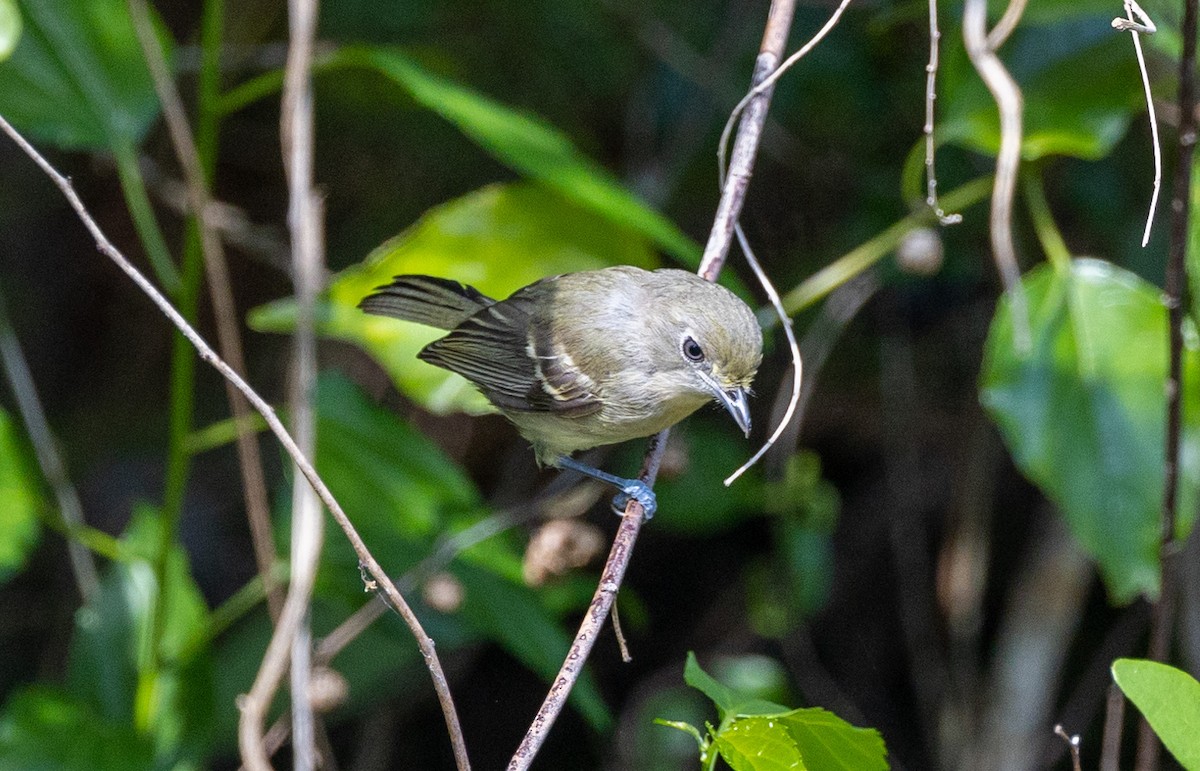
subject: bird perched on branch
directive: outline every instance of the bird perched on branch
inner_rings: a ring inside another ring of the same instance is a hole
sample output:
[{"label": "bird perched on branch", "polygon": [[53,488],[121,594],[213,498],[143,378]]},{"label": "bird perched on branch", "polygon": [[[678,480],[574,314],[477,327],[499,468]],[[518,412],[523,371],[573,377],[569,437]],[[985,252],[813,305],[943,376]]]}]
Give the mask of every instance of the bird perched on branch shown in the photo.
[{"label": "bird perched on branch", "polygon": [[532,442],[539,463],[577,471],[622,489],[614,504],[621,509],[630,497],[639,501],[649,518],[656,507],[653,492],[640,480],[617,477],[571,459],[572,452],[656,434],[713,400],[725,407],[748,437],[751,423],[747,399],[749,387],[762,358],[762,333],[750,308],[730,291],[683,270],[616,267],[565,274],[539,280],[499,302],[457,281],[418,275],[401,275],[360,302],[361,310],[450,331],[417,354],[420,359],[466,377]]}]

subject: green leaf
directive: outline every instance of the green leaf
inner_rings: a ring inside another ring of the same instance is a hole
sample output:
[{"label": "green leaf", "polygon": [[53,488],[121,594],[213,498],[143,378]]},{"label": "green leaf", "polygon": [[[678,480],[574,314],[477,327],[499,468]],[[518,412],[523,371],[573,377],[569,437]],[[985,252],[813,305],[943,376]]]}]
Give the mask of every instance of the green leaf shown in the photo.
[{"label": "green leaf", "polygon": [[[495,297],[505,297],[515,290],[547,275],[625,264],[654,267],[654,257],[645,241],[630,231],[623,230],[547,188],[536,184],[491,185],[433,209],[411,228],[378,248],[361,264],[339,274],[332,283],[318,317],[321,334],[359,344],[386,369],[401,392],[432,412],[487,412],[491,407],[472,385],[459,376],[415,359],[418,350],[445,332],[390,318],[367,315],[357,308],[358,302],[375,288],[406,272],[455,278]],[[290,298],[253,310],[249,323],[259,331],[289,331],[295,321],[295,303]]]},{"label": "green leaf", "polygon": [[872,771],[888,769],[886,747],[880,733],[873,729],[856,727],[834,714],[823,709],[814,707],[795,710],[775,718],[758,718],[758,720],[776,720],[784,726],[790,737],[794,740],[807,767],[824,771]]},{"label": "green leaf", "polygon": [[671,222],[644,204],[622,186],[611,174],[575,148],[567,136],[541,119],[514,110],[447,79],[430,73],[397,49],[354,45],[335,54],[335,62],[370,68],[392,80],[422,105],[449,121],[490,154],[516,171],[542,182],[568,199],[621,228],[645,237],[686,265],[699,265],[699,248]]},{"label": "green leaf", "polygon": [[[0,66],[0,113],[30,135],[65,149],[105,149],[136,144],[158,114],[158,103],[125,0],[64,0],[52,4],[36,0],[21,0],[25,29],[11,58]],[[171,42],[159,24],[159,35],[165,46]]]},{"label": "green leaf", "polygon": [[705,694],[716,706],[722,721],[732,717],[782,714],[788,712],[790,708],[752,696],[738,692],[717,681],[700,667],[694,653],[689,651],[685,665],[684,679],[687,684]]},{"label": "green leaf", "polygon": [[736,771],[803,771],[807,769],[825,769],[821,766],[810,766],[805,763],[799,749],[783,724],[774,718],[761,717],[736,720],[714,738],[714,746],[724,760]]},{"label": "green leaf", "polygon": [[56,690],[36,686],[18,692],[10,698],[0,719],[0,768],[28,771],[135,771],[155,768],[153,746],[149,739],[141,736],[127,723],[109,720],[94,711],[92,706]]},{"label": "green leaf", "polygon": [[19,11],[14,0],[0,0],[0,63],[8,58],[15,48],[20,37],[22,25]]},{"label": "green leaf", "polygon": [[[1022,70],[1016,73],[1025,100],[1022,157],[1029,161],[1050,155],[1065,155],[1093,160],[1107,156],[1126,132],[1133,116],[1143,111],[1144,97],[1128,38],[1110,34],[1094,45],[1062,55],[1062,46],[1028,46],[1027,56],[1014,54],[1013,61],[1022,63]],[[943,140],[993,155],[998,151],[1000,140],[998,112],[988,90],[970,68],[960,42],[947,55],[947,70],[962,73],[959,78],[947,77],[944,99],[945,114],[937,129]]]},{"label": "green leaf", "polygon": [[17,430],[7,413],[0,409],[0,582],[5,581],[22,568],[39,539],[38,511],[41,504],[36,483],[27,454],[19,438]]},{"label": "green leaf", "polygon": [[1167,748],[1184,768],[1193,771],[1200,769],[1200,683],[1189,674],[1173,667],[1149,660],[1119,659],[1111,665],[1114,680],[1124,693],[1138,708]]},{"label": "green leaf", "polygon": [[[1140,594],[1155,596],[1158,591],[1158,542],[1163,473],[1167,318],[1158,290],[1130,273],[1101,260],[1079,259],[1062,275],[1043,265],[1024,277],[1033,342],[1028,354],[1015,351],[1011,311],[1006,299],[1000,303],[989,334],[981,377],[981,401],[1001,432],[1019,468],[1061,509],[1075,535],[1098,564],[1112,598],[1124,604]],[[1194,388],[1185,388],[1183,443],[1180,468],[1180,534],[1186,533],[1194,514],[1195,490],[1200,479],[1200,396]],[[1197,383],[1196,334],[1187,335],[1184,383]]]},{"label": "green leaf", "polygon": [[[166,583],[161,586],[157,583],[154,563],[159,557],[161,546],[159,514],[148,507],[138,507],[122,540],[129,560],[112,564],[96,596],[78,612],[69,651],[68,677],[72,694],[85,702],[108,722],[134,726],[138,698],[149,699],[143,709],[151,718],[150,729],[158,755],[164,758],[201,750],[212,719],[210,662],[207,649],[187,650],[207,625],[207,607],[191,577],[186,555],[178,545],[172,545],[166,556]],[[148,656],[150,644],[157,647],[157,656]],[[157,602],[157,621],[151,616]]]}]

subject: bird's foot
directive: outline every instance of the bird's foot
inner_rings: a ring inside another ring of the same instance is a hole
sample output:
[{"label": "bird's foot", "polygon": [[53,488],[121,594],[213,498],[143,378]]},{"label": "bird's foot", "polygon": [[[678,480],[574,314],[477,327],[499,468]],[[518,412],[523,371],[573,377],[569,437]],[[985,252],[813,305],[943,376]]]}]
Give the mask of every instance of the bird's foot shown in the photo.
[{"label": "bird's foot", "polygon": [[656,496],[650,486],[640,480],[625,480],[625,485],[620,493],[613,498],[612,505],[614,512],[623,516],[630,500],[636,500],[641,506],[646,520],[651,519],[656,511],[657,505]]}]

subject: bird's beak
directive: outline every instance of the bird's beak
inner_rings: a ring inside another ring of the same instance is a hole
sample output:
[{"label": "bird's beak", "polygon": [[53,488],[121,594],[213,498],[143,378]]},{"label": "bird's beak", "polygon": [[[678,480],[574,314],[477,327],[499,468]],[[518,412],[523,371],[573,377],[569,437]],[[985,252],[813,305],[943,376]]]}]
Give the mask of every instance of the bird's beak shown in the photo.
[{"label": "bird's beak", "polygon": [[713,383],[713,390],[717,399],[727,410],[744,433],[748,439],[751,431],[751,419],[749,411],[748,397],[745,389],[740,387],[726,390]]}]

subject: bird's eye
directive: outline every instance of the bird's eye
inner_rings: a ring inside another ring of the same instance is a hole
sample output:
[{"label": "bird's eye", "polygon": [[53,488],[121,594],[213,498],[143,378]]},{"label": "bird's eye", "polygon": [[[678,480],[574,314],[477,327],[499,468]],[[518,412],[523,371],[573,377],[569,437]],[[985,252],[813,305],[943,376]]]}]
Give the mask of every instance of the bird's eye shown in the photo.
[{"label": "bird's eye", "polygon": [[704,351],[698,343],[691,337],[688,337],[683,340],[682,350],[685,357],[691,361],[696,362],[702,361],[705,357]]}]

